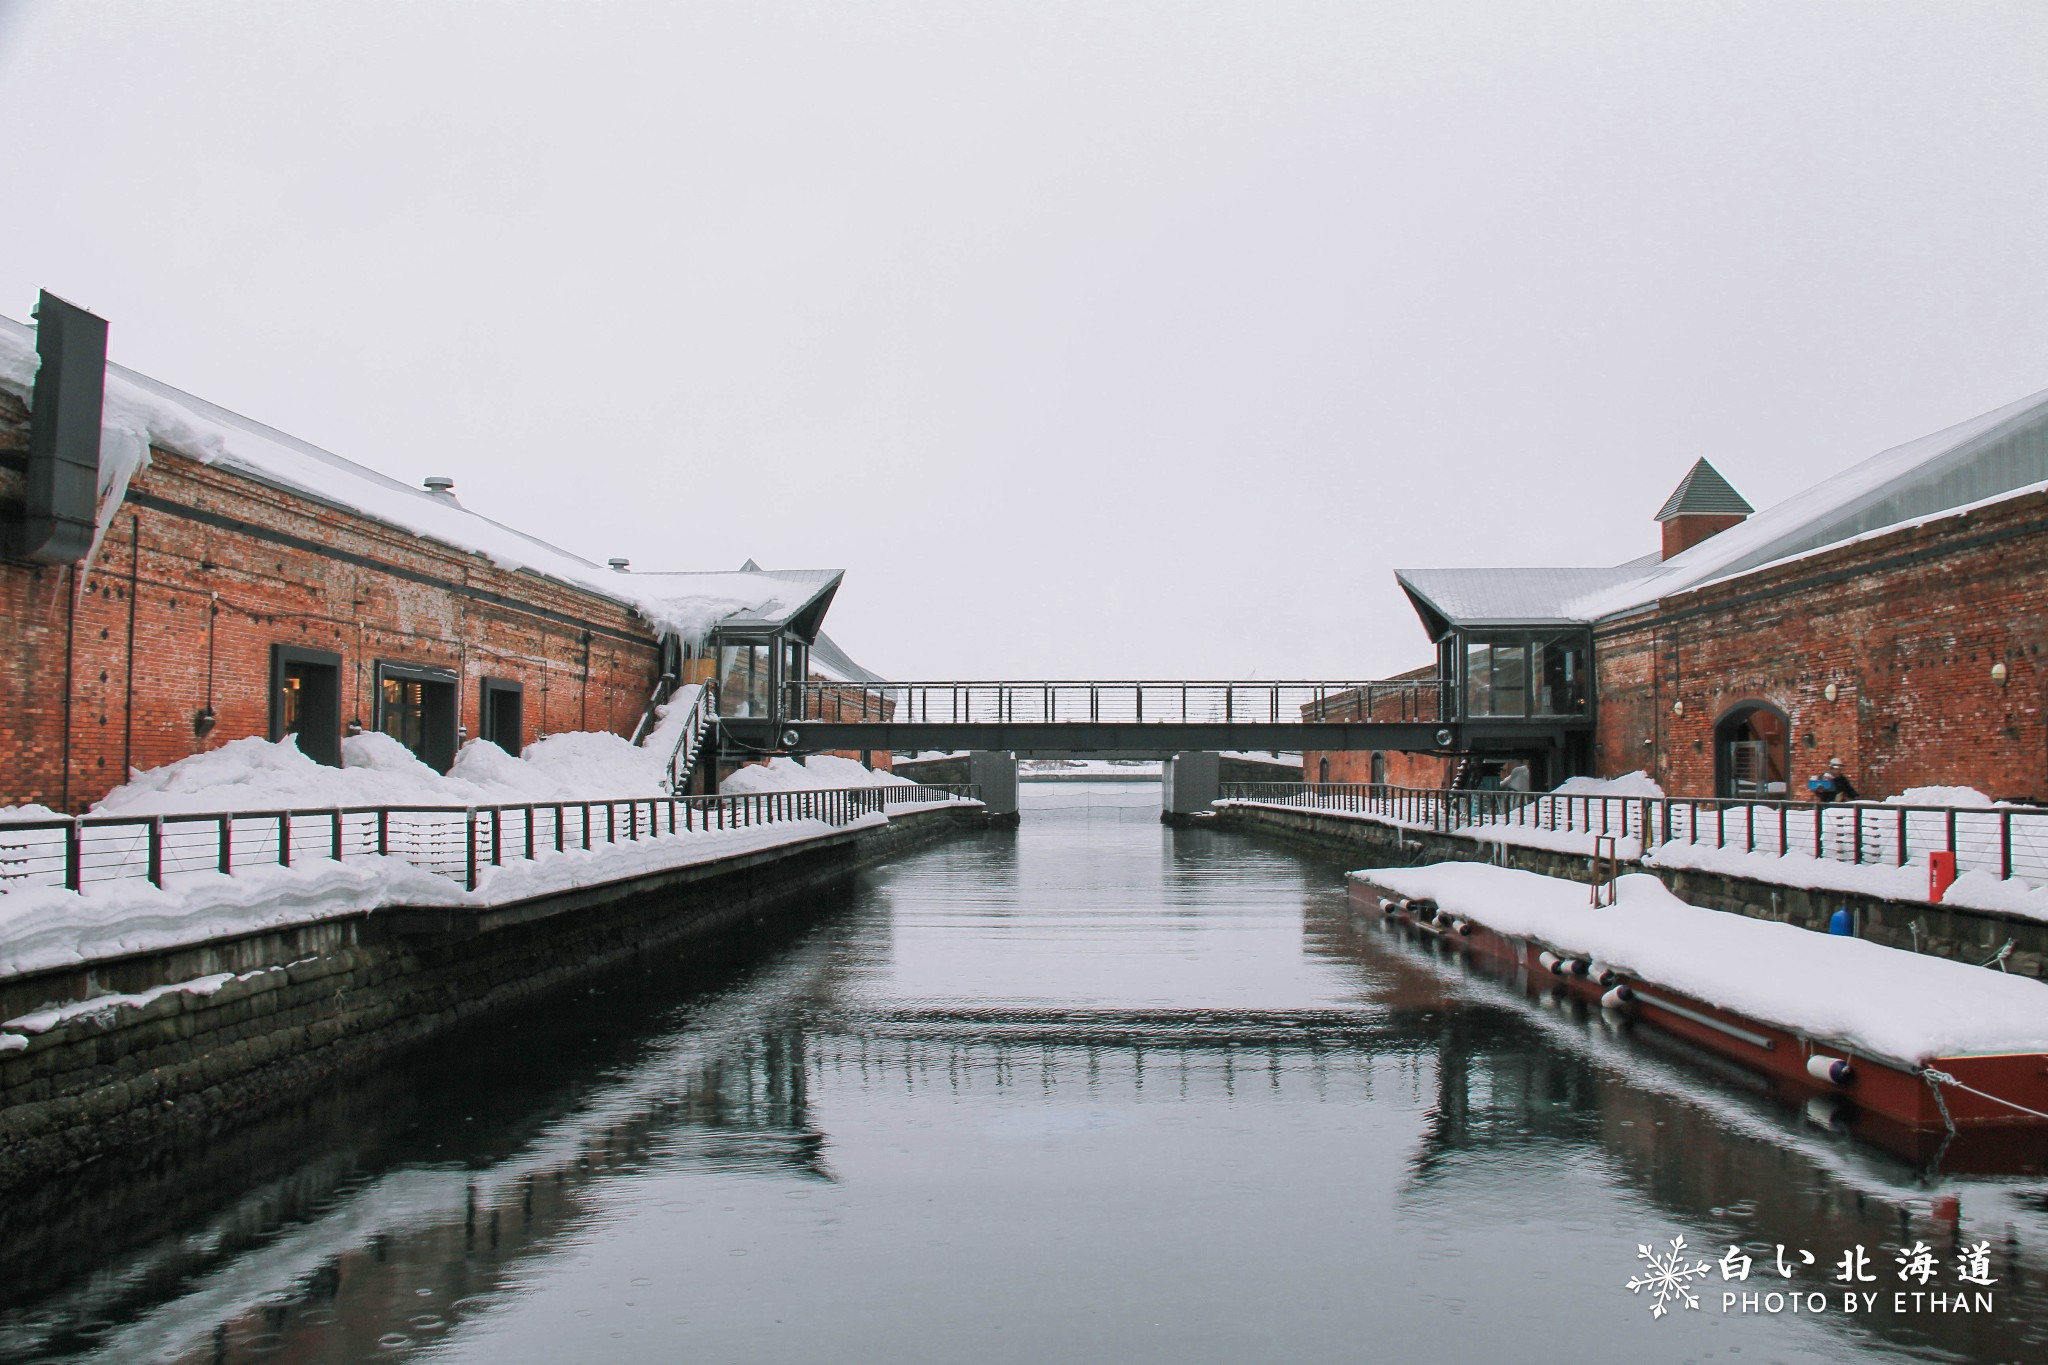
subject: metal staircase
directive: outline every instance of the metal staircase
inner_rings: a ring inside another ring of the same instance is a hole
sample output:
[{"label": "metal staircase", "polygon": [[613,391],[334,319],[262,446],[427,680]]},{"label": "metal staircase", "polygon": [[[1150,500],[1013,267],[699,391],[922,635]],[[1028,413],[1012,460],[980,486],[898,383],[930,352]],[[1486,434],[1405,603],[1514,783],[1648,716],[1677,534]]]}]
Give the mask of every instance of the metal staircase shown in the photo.
[{"label": "metal staircase", "polygon": [[[717,717],[714,683],[706,682],[698,687],[697,695],[684,715],[681,727],[669,754],[663,779],[663,790],[671,796],[685,793],[697,762],[705,748],[705,741],[715,729]],[[641,718],[632,735],[631,742],[637,746],[645,745],[654,737],[665,718],[660,714],[662,706],[671,700],[678,691],[674,675],[665,673],[657,682]]]},{"label": "metal staircase", "polygon": [[700,687],[697,695],[684,717],[678,736],[669,756],[664,783],[664,790],[672,796],[687,792],[696,763],[706,747],[705,741],[714,731],[716,722],[715,685],[707,682]]}]

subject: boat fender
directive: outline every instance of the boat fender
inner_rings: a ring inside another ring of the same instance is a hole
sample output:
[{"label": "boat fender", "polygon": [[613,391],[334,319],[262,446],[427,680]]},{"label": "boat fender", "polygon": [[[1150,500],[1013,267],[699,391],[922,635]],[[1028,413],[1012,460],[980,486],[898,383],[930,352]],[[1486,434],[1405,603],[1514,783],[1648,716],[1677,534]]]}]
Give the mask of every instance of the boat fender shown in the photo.
[{"label": "boat fender", "polygon": [[1848,1085],[1854,1077],[1854,1070],[1850,1061],[1815,1053],[1806,1061],[1806,1071],[1816,1080],[1836,1085]]},{"label": "boat fender", "polygon": [[1379,905],[1383,913],[1390,915],[1394,914],[1399,908],[1397,904],[1394,900],[1384,897],[1379,900]]},{"label": "boat fender", "polygon": [[1604,988],[1612,987],[1621,981],[1621,975],[1612,968],[1601,968],[1595,977],[1597,984]]},{"label": "boat fender", "polygon": [[1573,975],[1580,977],[1587,977],[1590,972],[1590,963],[1583,959],[1574,959],[1568,964]]},{"label": "boat fender", "polygon": [[1561,977],[1574,974],[1578,969],[1578,961],[1574,959],[1561,959],[1553,962],[1551,969],[1554,974]]},{"label": "boat fender", "polygon": [[1470,923],[1462,919],[1453,919],[1452,924],[1453,931],[1462,936],[1469,936],[1471,929]]},{"label": "boat fender", "polygon": [[1622,1010],[1635,1000],[1635,993],[1627,984],[1617,982],[1601,998],[1602,1009],[1615,1010]]},{"label": "boat fender", "polygon": [[1542,969],[1555,973],[1558,969],[1559,959],[1551,952],[1544,950],[1539,953],[1538,960],[1539,965]]}]

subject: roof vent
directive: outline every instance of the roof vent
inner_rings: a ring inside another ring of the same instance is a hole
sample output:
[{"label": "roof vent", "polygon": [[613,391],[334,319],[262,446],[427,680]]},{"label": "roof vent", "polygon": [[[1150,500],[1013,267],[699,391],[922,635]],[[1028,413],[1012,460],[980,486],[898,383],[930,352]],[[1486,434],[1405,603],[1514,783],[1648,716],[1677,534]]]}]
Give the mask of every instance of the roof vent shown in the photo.
[{"label": "roof vent", "polygon": [[1666,561],[1723,530],[1742,522],[1754,509],[1705,458],[1698,460],[1658,512],[1656,520],[1662,524],[1662,558]]},{"label": "roof vent", "polygon": [[630,565],[630,559],[623,557],[614,557],[608,560],[609,567],[616,572],[624,573],[629,571]]},{"label": "roof vent", "polygon": [[428,477],[423,480],[423,486],[431,495],[452,502],[457,502],[454,492],[454,480],[448,476],[437,475]]}]

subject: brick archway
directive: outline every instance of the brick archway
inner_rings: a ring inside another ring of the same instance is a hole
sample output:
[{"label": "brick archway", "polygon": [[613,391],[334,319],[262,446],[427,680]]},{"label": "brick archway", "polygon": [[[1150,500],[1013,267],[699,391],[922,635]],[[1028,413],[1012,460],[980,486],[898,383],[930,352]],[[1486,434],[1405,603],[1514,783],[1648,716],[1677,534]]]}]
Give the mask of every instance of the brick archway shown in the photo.
[{"label": "brick archway", "polygon": [[1716,720],[1713,732],[1716,797],[1789,800],[1790,719],[1782,709],[1762,699],[1747,699],[1733,704]]}]

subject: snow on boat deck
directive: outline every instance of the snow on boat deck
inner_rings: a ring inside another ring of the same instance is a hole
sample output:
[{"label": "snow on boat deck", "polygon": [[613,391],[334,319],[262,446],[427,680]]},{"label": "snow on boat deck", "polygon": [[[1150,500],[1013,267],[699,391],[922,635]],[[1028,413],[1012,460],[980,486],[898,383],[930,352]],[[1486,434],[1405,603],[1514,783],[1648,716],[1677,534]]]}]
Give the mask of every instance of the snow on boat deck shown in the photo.
[{"label": "snow on boat deck", "polygon": [[1939,1057],[2048,1051],[2048,983],[1954,961],[1691,905],[1674,896],[1654,875],[1634,874],[1617,879],[1617,905],[1596,910],[1584,884],[1483,864],[1458,862],[1407,869],[1373,869],[1350,875],[1406,897],[1434,900],[1441,910],[1502,934],[1535,940],[1562,956],[1587,958],[1623,974],[1810,1037],[1836,1042],[1849,1050],[1915,1067]]}]

